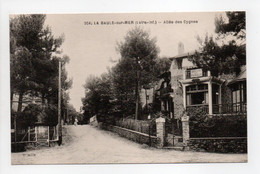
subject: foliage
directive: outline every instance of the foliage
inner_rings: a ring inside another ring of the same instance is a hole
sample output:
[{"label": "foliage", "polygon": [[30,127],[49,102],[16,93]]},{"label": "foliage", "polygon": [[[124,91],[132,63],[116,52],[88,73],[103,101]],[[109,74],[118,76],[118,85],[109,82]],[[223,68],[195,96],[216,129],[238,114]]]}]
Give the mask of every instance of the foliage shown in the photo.
[{"label": "foliage", "polygon": [[[139,92],[141,86],[142,86],[150,83],[156,79],[155,75],[154,77],[155,60],[158,56],[159,49],[156,45],[156,40],[155,38],[151,39],[149,35],[149,33],[138,27],[137,27],[127,32],[123,42],[118,43],[117,48],[120,54],[122,59],[127,62],[130,66],[130,71],[132,75],[126,77],[133,77],[130,79],[134,80],[129,84],[134,84],[134,89],[131,90],[133,91],[135,90],[136,113],[136,117],[138,117],[139,108],[140,104],[139,97],[140,99]],[[123,75],[125,74],[121,74],[119,75]]]},{"label": "foliage", "polygon": [[56,126],[58,123],[58,111],[57,106],[53,105],[47,105],[49,106],[45,108],[44,111],[45,115],[44,120],[44,124],[50,126]]},{"label": "foliage", "polygon": [[64,121],[68,124],[74,124],[75,119],[77,118],[78,122],[81,124],[86,123],[84,119],[83,121],[83,115],[76,111],[76,110],[73,105],[69,104],[68,103],[66,107],[67,111],[65,114],[66,116],[64,119]]},{"label": "foliage", "polygon": [[85,84],[84,87],[86,91],[85,96],[82,100],[83,105],[84,115],[88,119],[94,115],[98,115],[100,117],[111,114],[110,113],[112,108],[111,107],[111,100],[110,87],[111,83],[110,78],[108,74],[104,74],[100,77],[97,77],[91,76],[87,79]]},{"label": "foliage", "polygon": [[16,113],[12,115],[14,116],[16,115],[17,126],[21,127],[22,128],[26,128],[29,126],[35,126],[36,124],[40,124],[48,126],[56,126],[58,122],[58,117],[57,112],[58,114],[57,107],[58,106],[52,105],[48,105],[44,107],[40,106],[42,105],[34,104],[29,104],[29,105],[25,107],[25,109],[20,113]]},{"label": "foliage", "polygon": [[157,77],[163,73],[169,71],[171,64],[172,63],[170,59],[165,57],[161,58],[158,58],[154,61],[156,62],[155,65],[154,72],[154,76]]},{"label": "foliage", "polygon": [[227,23],[222,17],[216,18],[215,23],[216,28],[215,30],[218,35],[217,38],[206,36],[204,41],[199,40],[201,46],[199,50],[197,50],[195,54],[188,59],[199,67],[212,71],[212,75],[216,75],[224,73],[230,73],[234,72],[239,73],[241,66],[246,64],[246,57],[245,34],[245,12],[226,12],[229,21]]},{"label": "foliage", "polygon": [[246,116],[240,115],[227,115],[209,116],[204,112],[202,108],[194,108],[187,111],[187,115],[190,116],[190,137],[194,138],[203,137],[247,137],[247,120]]},{"label": "foliage", "polygon": [[145,31],[140,28],[134,28],[127,33],[125,39],[117,45],[117,49],[121,56],[120,60],[105,74],[103,74],[99,77],[92,76],[88,77],[84,86],[86,92],[85,96],[82,100],[84,113],[84,118],[88,119],[96,114],[99,121],[103,121],[114,120],[114,118],[127,118],[135,113],[136,100],[140,96],[136,96],[137,92],[136,89],[137,79],[139,80],[138,91],[139,91],[141,87],[148,86],[158,80],[158,76],[163,72],[168,71],[170,66],[171,62],[168,58],[163,58],[159,59],[158,56],[159,48],[157,47],[155,38],[151,39],[148,32]]},{"label": "foliage", "polygon": [[134,113],[135,103],[135,93],[134,91],[135,87],[135,83],[136,77],[134,67],[134,62],[130,59],[121,59],[116,66],[113,67],[111,73],[111,77],[112,83],[111,87],[113,92],[114,103],[113,101],[114,106],[114,110],[126,115],[130,115]]},{"label": "foliage", "polygon": [[136,69],[140,69],[139,70],[141,74],[140,83],[141,86],[149,83],[153,80],[155,79],[153,72],[154,72],[156,58],[158,58],[159,49],[156,44],[156,39],[154,38],[150,39],[149,33],[138,27],[136,27],[128,32],[125,37],[124,41],[119,43],[117,47],[122,59],[126,59],[130,66],[132,71],[136,72]]},{"label": "foliage", "polygon": [[245,12],[241,12],[243,11],[239,12],[226,12],[226,14],[229,20],[229,21],[227,24],[225,21],[223,18],[224,17],[216,18],[215,23],[216,28],[215,31],[216,33],[225,34],[231,34],[238,38],[243,39],[246,37],[245,34],[246,24],[245,26],[246,20]]},{"label": "foliage", "polygon": [[[13,94],[19,94],[18,112],[21,112],[23,96],[27,94],[35,96],[42,97],[42,102],[45,103],[45,99],[47,99],[49,103],[57,103],[58,79],[58,62],[60,59],[63,63],[63,68],[69,60],[68,56],[60,57],[61,52],[60,47],[64,40],[63,36],[55,38],[49,26],[44,26],[46,16],[41,14],[36,15],[32,14],[30,15],[19,15],[15,16],[10,19],[10,58],[11,92],[11,100]],[[71,87],[72,80],[68,80],[65,68],[62,71],[62,86],[65,91]]]},{"label": "foliage", "polygon": [[25,108],[22,113],[18,113],[17,116],[17,125],[21,126],[21,128],[27,128],[29,126],[33,126],[38,121],[38,117],[42,112],[43,111],[41,106],[34,104],[30,104],[26,107]]}]

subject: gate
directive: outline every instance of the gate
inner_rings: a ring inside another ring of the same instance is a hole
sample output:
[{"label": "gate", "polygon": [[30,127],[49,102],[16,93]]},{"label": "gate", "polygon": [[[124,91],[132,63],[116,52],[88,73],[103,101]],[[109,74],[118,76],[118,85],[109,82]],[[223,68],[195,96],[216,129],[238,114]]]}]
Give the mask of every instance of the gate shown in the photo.
[{"label": "gate", "polygon": [[36,127],[37,141],[37,146],[49,146],[49,126],[38,126]]},{"label": "gate", "polygon": [[182,127],[181,120],[172,118],[166,118],[165,127],[165,133],[166,139],[165,137],[166,142],[166,146],[182,146]]},{"label": "gate", "polygon": [[22,129],[18,129],[16,134],[16,138],[15,135],[15,131],[12,131],[11,134],[11,141],[14,142],[15,142],[16,139],[16,142],[24,143],[25,142],[36,142],[36,136],[35,127],[33,126],[31,127],[30,127]]},{"label": "gate", "polygon": [[149,146],[153,146],[151,145],[155,143],[153,142],[152,141],[151,135],[152,136],[156,136],[157,132],[156,131],[156,125],[155,118],[154,118],[150,120],[149,119],[148,125],[149,125],[148,129],[149,141]]}]

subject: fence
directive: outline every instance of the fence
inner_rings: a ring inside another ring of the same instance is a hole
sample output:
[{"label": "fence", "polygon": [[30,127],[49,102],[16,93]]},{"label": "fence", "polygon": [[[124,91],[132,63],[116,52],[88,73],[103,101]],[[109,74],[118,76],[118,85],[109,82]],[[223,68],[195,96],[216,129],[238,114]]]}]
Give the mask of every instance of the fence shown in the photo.
[{"label": "fence", "polygon": [[99,127],[105,130],[107,130],[118,134],[119,136],[124,137],[135,142],[143,144],[146,144],[150,146],[156,147],[157,145],[157,138],[158,137],[147,134],[132,130],[125,128],[124,128],[117,126],[111,125],[104,123],[99,123]]},{"label": "fence", "polygon": [[17,129],[16,132],[14,131],[11,132],[11,139],[12,147],[12,151],[23,151],[27,148],[25,147],[36,147],[44,145],[45,146],[50,146],[50,143],[55,142],[58,140],[58,134],[57,127],[55,126],[32,126],[25,128],[21,129]]},{"label": "fence", "polygon": [[[142,121],[144,120],[125,119],[121,119],[113,121],[113,125],[109,123],[103,122],[99,122],[98,125],[99,128],[111,131],[116,133],[121,136],[136,142],[149,145],[154,147],[161,148],[164,146],[165,142],[165,119],[160,117],[161,118],[155,118],[150,120]],[[91,124],[94,126],[96,125]]]},{"label": "fence", "polygon": [[156,136],[156,124],[154,120],[155,119],[149,120],[142,120],[126,119],[122,119],[115,121],[115,126],[117,126],[132,130],[143,133],[150,135]]}]

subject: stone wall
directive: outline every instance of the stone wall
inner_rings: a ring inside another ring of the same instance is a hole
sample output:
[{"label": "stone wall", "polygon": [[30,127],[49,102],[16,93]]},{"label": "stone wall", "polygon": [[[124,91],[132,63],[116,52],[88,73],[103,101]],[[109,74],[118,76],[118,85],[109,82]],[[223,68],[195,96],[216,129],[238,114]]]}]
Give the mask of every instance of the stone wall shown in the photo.
[{"label": "stone wall", "polygon": [[128,139],[141,144],[146,144],[155,147],[157,147],[157,137],[153,136],[150,136],[150,138],[148,134],[146,134],[142,133],[128,129],[119,127],[118,126],[114,126],[103,123],[99,123],[99,128],[113,132],[118,134],[119,136],[124,137]]},{"label": "stone wall", "polygon": [[227,139],[215,138],[191,138],[189,141],[188,145],[191,150],[198,151],[216,152],[221,153],[247,153],[247,138],[231,138]]},{"label": "stone wall", "polygon": [[174,95],[173,99],[174,105],[174,118],[176,119],[180,119],[181,115],[182,116],[184,108],[183,103],[183,91],[181,85],[179,81],[183,79],[183,71],[178,65],[178,64],[177,60],[173,60],[172,63],[170,70],[171,72],[171,86],[173,90]]}]

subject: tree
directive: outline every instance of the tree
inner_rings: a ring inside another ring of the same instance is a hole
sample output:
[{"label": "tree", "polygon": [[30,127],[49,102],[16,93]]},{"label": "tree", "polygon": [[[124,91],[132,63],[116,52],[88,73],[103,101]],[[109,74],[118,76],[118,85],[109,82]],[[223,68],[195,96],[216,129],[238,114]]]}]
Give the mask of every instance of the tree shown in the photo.
[{"label": "tree", "polygon": [[112,79],[112,87],[111,91],[113,92],[113,99],[114,97],[113,106],[113,110],[124,117],[126,115],[130,115],[134,114],[135,110],[134,111],[135,105],[135,90],[134,92],[136,78],[135,65],[134,60],[133,62],[131,58],[129,61],[126,57],[126,59],[120,59],[119,61],[110,71]]},{"label": "tree", "polygon": [[31,59],[32,55],[30,53],[27,48],[22,47],[16,48],[16,51],[13,53],[11,53],[10,62],[11,69],[10,72],[11,79],[10,77],[11,83],[11,104],[12,102],[12,98],[14,93],[18,93],[19,97],[18,106],[18,112],[21,112],[22,106],[23,95],[31,89],[31,88],[37,86],[34,82],[32,77],[35,73],[32,63]]},{"label": "tree", "polygon": [[239,73],[241,66],[246,64],[246,54],[245,37],[246,39],[245,30],[245,12],[227,12],[226,14],[229,21],[225,21],[223,17],[215,18],[215,24],[216,28],[215,31],[219,36],[216,38],[206,36],[204,41],[199,40],[201,45],[200,49],[192,56],[189,59],[199,67],[203,68],[211,71],[213,75],[216,75],[224,73],[232,73],[234,72]]},{"label": "tree", "polygon": [[225,21],[221,15],[220,17],[215,19],[215,23],[216,29],[215,27],[215,32],[223,35],[230,34],[231,34],[240,39],[245,39],[246,35],[246,19],[245,12],[226,12],[226,14],[229,20],[228,22]]},{"label": "tree", "polygon": [[158,56],[159,49],[156,45],[156,40],[155,38],[151,39],[149,35],[149,33],[138,27],[136,27],[128,32],[125,37],[123,42],[120,42],[117,47],[117,49],[121,55],[121,60],[129,62],[129,65],[132,65],[130,69],[130,71],[135,72],[135,96],[136,104],[135,115],[136,119],[138,119],[139,105],[139,94],[140,86],[149,83],[155,79],[155,77],[153,73],[155,62],[155,60]]},{"label": "tree", "polygon": [[169,71],[171,64],[172,63],[170,59],[165,57],[161,58],[159,58],[154,61],[156,62],[155,65],[154,71],[155,77],[157,77],[163,73],[167,71]]},{"label": "tree", "polygon": [[88,119],[93,116],[97,115],[98,120],[106,121],[110,119],[112,120],[116,117],[123,117],[132,115],[139,110],[139,93],[140,87],[146,86],[152,82],[157,81],[160,74],[169,70],[171,62],[169,59],[165,58],[158,59],[158,54],[159,50],[156,44],[156,40],[150,38],[148,33],[139,28],[134,29],[129,31],[126,36],[124,42],[120,42],[117,46],[117,49],[121,55],[121,57],[117,63],[106,73],[101,75],[101,77],[90,76],[88,77],[84,86],[86,93],[82,101],[84,113],[84,118]]},{"label": "tree", "polygon": [[63,41],[63,37],[59,37],[55,38],[52,33],[50,27],[44,27],[44,24],[46,16],[39,14],[35,15],[21,15],[11,18],[10,23],[10,52],[11,56],[10,60],[11,78],[11,100],[14,93],[19,93],[19,100],[18,111],[21,111],[22,102],[24,94],[28,93],[35,96],[42,96],[42,103],[45,103],[45,99],[50,97],[50,96],[57,91],[54,87],[53,82],[54,84],[56,77],[57,79],[58,62],[57,58],[53,57],[53,54],[60,54],[61,52],[59,49]]},{"label": "tree", "polygon": [[[33,77],[35,74],[32,61],[32,54],[28,48],[21,44],[20,45],[22,38],[21,40],[20,32],[21,22],[18,18],[14,18],[10,20],[10,70],[11,92],[11,106],[12,104],[13,94],[18,92],[19,97],[18,108],[18,112],[21,112],[22,106],[23,95],[30,89],[34,89],[32,88],[36,85],[34,82]],[[36,21],[35,22],[35,27],[40,25],[38,24],[41,23],[41,19],[40,19]]]},{"label": "tree", "polygon": [[112,110],[111,102],[112,98],[111,89],[111,80],[109,74],[102,74],[101,77],[90,76],[88,77],[84,86],[86,93],[85,91],[85,96],[82,100],[84,113],[84,116],[86,120],[95,115],[97,115],[99,120],[104,120],[109,115],[111,115],[111,108]]}]

